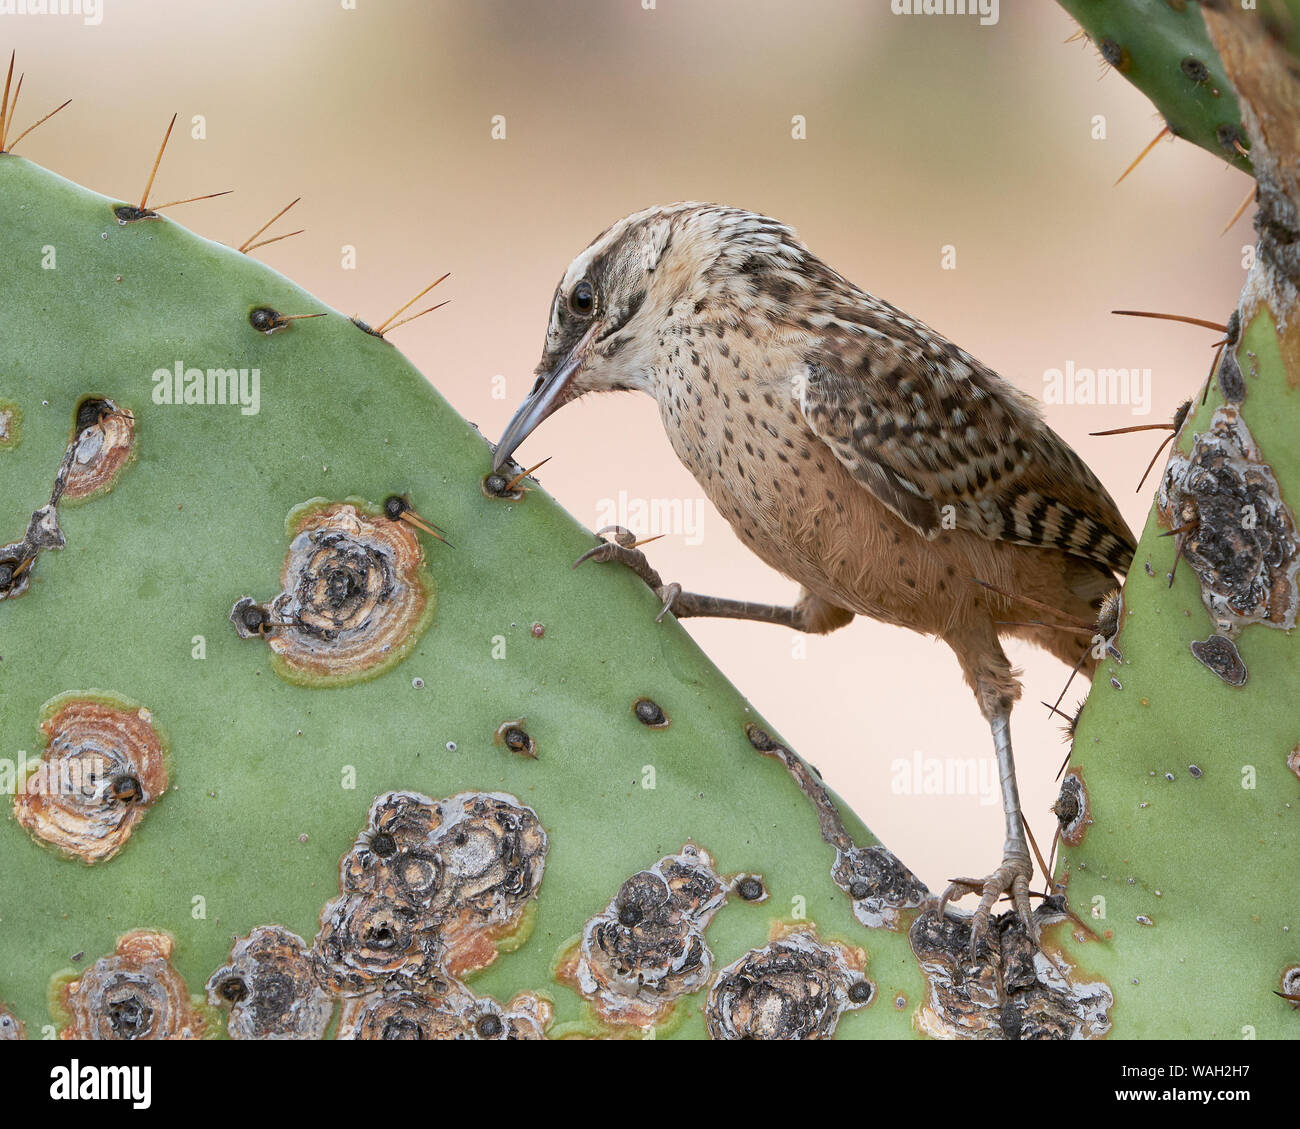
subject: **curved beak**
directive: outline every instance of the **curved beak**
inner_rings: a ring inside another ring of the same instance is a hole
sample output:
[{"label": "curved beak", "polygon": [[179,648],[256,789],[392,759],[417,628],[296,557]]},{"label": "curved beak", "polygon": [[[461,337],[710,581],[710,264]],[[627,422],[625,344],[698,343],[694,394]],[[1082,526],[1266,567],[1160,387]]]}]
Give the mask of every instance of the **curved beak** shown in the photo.
[{"label": "curved beak", "polygon": [[537,426],[560,406],[562,395],[586,359],[596,328],[594,323],[576,344],[565,359],[552,371],[539,377],[533,389],[517,410],[507,426],[497,446],[493,462],[493,471],[499,470],[510,458],[518,447]]}]

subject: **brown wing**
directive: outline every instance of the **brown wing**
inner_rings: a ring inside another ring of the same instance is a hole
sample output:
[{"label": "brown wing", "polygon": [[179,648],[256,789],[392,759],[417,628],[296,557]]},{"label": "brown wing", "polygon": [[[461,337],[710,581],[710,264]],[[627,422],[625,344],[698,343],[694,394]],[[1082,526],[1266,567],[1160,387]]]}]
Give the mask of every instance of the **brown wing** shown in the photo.
[{"label": "brown wing", "polygon": [[957,527],[1023,545],[1054,548],[1122,573],[1127,571],[1136,545],[1110,494],[1071,448],[1040,419],[1036,403],[968,354],[888,304],[856,291],[841,298],[806,358],[808,371],[796,390],[807,423],[859,481],[902,518],[928,537],[936,537],[948,515]]}]

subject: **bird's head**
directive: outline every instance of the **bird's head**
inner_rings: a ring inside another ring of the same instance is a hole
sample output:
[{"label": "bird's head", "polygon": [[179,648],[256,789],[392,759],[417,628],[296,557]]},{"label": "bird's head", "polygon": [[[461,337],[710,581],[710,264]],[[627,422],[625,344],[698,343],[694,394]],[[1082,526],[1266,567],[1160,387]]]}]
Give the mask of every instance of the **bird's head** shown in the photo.
[{"label": "bird's head", "polygon": [[680,203],[631,214],[605,231],[571,262],[555,291],[541,362],[537,366],[535,384],[510,421],[497,448],[493,467],[500,468],[533,430],[559,407],[589,391],[653,390],[652,368],[665,333],[710,311],[714,321],[734,319],[754,297],[741,280],[793,265],[805,253],[787,227],[753,213],[711,204]]}]

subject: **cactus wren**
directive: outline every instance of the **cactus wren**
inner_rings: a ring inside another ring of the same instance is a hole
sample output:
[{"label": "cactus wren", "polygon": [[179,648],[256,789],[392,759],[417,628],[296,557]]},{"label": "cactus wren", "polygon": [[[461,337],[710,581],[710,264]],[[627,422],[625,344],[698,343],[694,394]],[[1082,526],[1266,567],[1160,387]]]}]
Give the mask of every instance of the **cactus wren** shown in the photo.
[{"label": "cactus wren", "polygon": [[596,551],[598,560],[622,560],[646,579],[679,617],[704,615],[761,620],[816,634],[831,631],[859,614],[941,638],[952,648],[993,732],[1006,824],[1002,864],[987,879],[954,879],[940,900],[980,894],[971,930],[974,947],[999,896],[1007,894],[1034,937],[1027,892],[1032,871],[1015,778],[1008,718],[1021,689],[998,639],[1004,635],[1028,638],[1069,664],[1090,664],[1084,639],[1010,614],[1009,593],[1088,622],[1133,557],[1134,540],[1110,495],[1075,452],[1043,422],[1035,401],[922,323],[848,282],[805,248],[789,227],[758,214],[711,204],[681,203],[634,213],[610,227],[573,260],[556,288],[537,382],[508,425],[494,456],[498,469],[542,419],[585,392],[636,389],[653,394],[673,449],[740,537],[759,557],[803,587],[798,603],[786,608],[692,594],[662,584],[641,553],[612,541]]}]

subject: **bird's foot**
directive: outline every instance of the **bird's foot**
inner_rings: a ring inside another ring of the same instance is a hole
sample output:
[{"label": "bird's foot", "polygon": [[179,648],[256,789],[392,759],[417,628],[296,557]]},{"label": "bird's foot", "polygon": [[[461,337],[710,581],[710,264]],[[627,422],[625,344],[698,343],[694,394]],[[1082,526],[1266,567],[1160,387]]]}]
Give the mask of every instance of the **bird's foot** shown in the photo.
[{"label": "bird's foot", "polygon": [[948,902],[972,893],[980,895],[980,901],[971,920],[971,955],[975,954],[980,940],[987,930],[993,906],[1002,895],[1009,896],[1017,914],[1035,945],[1039,944],[1039,929],[1029,906],[1029,884],[1033,871],[1028,853],[1008,853],[1004,855],[1001,866],[985,879],[953,878],[938,902],[937,917],[942,920]]},{"label": "bird's foot", "polygon": [[583,554],[574,563],[573,569],[588,561],[599,563],[618,562],[630,569],[647,584],[662,602],[662,607],[656,618],[657,623],[672,607],[673,603],[682,592],[680,584],[672,583],[666,584],[637,546],[658,539],[654,537],[639,540],[623,526],[613,525],[597,530],[597,537],[611,532],[613,537]]}]

